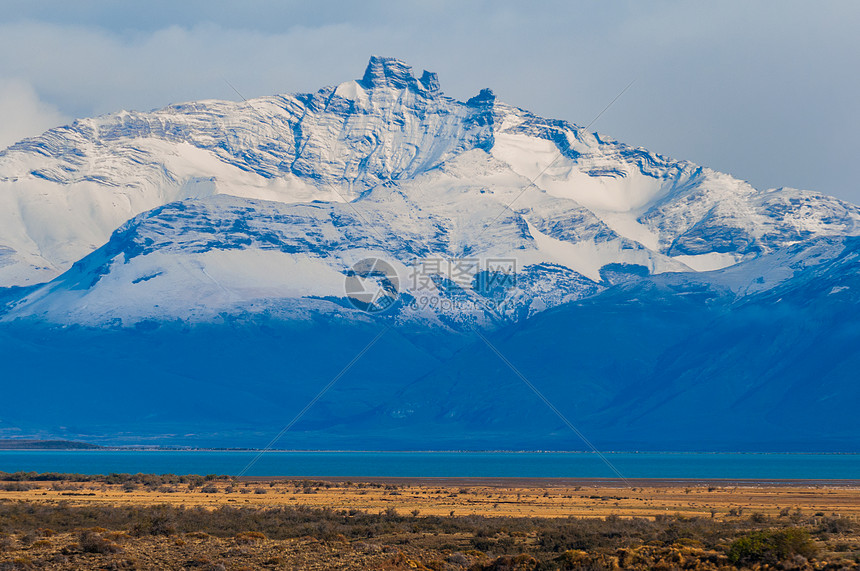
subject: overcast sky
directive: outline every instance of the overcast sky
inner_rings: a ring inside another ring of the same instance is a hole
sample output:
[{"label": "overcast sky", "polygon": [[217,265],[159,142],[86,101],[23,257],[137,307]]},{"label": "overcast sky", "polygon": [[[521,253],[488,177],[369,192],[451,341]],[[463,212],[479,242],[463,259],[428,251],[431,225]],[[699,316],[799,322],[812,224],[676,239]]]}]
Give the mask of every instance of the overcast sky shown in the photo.
[{"label": "overcast sky", "polygon": [[446,94],[464,100],[485,87],[492,87],[500,100],[552,117],[587,125],[630,81],[636,81],[591,128],[628,143],[731,173],[760,187],[791,186],[817,190],[860,203],[860,184],[853,170],[860,163],[856,139],[860,124],[860,1],[841,1],[601,2],[415,1],[326,2],[245,0],[241,3],[164,0],[142,2],[5,0],[0,28],[0,147],[71,119],[123,109],[145,110],[192,99],[238,99],[226,79],[246,97],[306,91],[360,77],[370,54],[395,56],[416,68],[436,71]]}]

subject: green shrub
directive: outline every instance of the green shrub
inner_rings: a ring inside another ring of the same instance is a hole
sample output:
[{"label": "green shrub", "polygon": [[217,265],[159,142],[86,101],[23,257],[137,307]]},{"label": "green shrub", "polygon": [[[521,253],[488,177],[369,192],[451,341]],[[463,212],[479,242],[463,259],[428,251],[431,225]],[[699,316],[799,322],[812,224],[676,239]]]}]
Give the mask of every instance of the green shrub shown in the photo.
[{"label": "green shrub", "polygon": [[731,544],[728,554],[729,561],[737,565],[744,565],[758,563],[764,563],[775,564],[797,555],[809,558],[813,557],[817,551],[817,547],[806,530],[801,528],[787,528],[779,530],[765,530],[753,533],[738,539]]}]

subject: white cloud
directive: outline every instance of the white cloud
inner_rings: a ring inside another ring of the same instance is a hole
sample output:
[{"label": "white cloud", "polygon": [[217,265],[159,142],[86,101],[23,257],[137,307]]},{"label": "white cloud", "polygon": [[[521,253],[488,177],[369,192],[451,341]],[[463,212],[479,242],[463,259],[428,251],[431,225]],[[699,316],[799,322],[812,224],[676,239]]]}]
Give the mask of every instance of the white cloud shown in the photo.
[{"label": "white cloud", "polygon": [[61,113],[56,107],[41,101],[34,88],[27,81],[20,79],[0,79],[0,150],[24,138],[37,135],[48,129],[68,122],[68,118]]}]

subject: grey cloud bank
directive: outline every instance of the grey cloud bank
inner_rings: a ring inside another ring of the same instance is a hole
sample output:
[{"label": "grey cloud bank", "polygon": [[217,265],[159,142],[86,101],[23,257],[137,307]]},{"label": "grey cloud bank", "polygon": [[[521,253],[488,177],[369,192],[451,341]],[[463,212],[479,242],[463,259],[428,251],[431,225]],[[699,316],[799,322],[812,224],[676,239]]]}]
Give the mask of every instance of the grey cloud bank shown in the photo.
[{"label": "grey cloud bank", "polygon": [[586,124],[633,79],[636,83],[592,128],[627,142],[731,173],[761,187],[791,186],[814,189],[860,203],[860,189],[851,165],[857,160],[855,138],[860,126],[860,78],[855,72],[860,56],[860,5],[853,3],[727,2],[711,5],[670,2],[545,2],[527,6],[511,2],[423,3],[407,6],[392,2],[349,3],[245,2],[241,7],[225,3],[157,2],[135,5],[101,2],[6,2],[4,21],[0,26],[0,145],[69,119],[127,108],[148,109],[187,99],[237,98],[225,78],[247,97],[310,90],[360,76],[370,53],[397,56],[417,68],[438,71],[444,92],[465,100],[483,87],[492,87],[500,100],[549,116]]}]

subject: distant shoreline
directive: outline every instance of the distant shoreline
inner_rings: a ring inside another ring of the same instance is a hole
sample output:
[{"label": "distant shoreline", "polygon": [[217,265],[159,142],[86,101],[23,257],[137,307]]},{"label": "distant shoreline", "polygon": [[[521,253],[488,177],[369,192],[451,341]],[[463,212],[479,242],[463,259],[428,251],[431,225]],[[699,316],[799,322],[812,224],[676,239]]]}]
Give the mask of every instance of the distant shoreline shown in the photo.
[{"label": "distant shoreline", "polygon": [[0,450],[25,450],[44,451],[67,450],[86,450],[91,451],[108,449],[102,446],[78,441],[60,440],[17,439],[5,439],[0,441]]},{"label": "distant shoreline", "polygon": [[753,487],[784,488],[811,487],[834,488],[860,488],[860,479],[790,479],[754,478],[628,478],[626,482],[620,478],[578,477],[405,477],[335,477],[313,476],[302,477],[262,476],[243,476],[236,480],[248,482],[298,481],[311,480],[330,483],[359,482],[387,485],[410,486],[432,486],[437,485],[454,487],[521,488],[531,488],[540,489],[549,488],[594,487],[617,488],[684,488],[692,486],[712,486],[724,488],[738,487],[742,488]]},{"label": "distant shoreline", "polygon": [[[860,489],[860,479],[746,478],[629,478],[625,480],[612,477],[552,477],[484,476],[323,476],[311,474],[300,476],[234,476],[227,474],[212,474],[206,478],[247,483],[301,483],[312,482],[337,486],[361,483],[369,485],[406,487],[475,487],[509,489],[517,488],[548,489],[581,487],[586,488],[664,488],[668,489],[693,487],[736,488],[810,488],[833,489]],[[115,476],[135,478],[192,477],[204,478],[204,474],[117,473],[109,474],[85,474],[54,472],[5,472],[0,469],[0,482],[11,481],[52,482],[58,481],[77,482],[87,482],[98,481]]]}]

